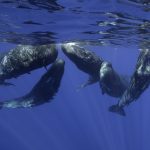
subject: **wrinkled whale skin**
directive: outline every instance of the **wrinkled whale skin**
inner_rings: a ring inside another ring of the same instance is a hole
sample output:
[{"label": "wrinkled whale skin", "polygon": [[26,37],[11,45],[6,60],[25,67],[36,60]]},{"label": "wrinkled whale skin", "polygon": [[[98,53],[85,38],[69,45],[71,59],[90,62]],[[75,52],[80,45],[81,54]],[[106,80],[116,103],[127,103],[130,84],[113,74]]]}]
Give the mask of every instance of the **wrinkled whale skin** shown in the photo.
[{"label": "wrinkled whale skin", "polygon": [[0,107],[3,108],[16,108],[31,107],[43,104],[44,103],[48,102],[53,99],[53,98],[58,91],[61,82],[62,76],[63,78],[64,68],[65,63],[63,60],[59,59],[57,60],[56,60],[48,70],[41,78],[38,82],[32,89],[29,93],[24,96],[10,100],[5,101],[1,102],[0,103]]},{"label": "wrinkled whale skin", "polygon": [[50,64],[56,60],[58,53],[56,49],[54,44],[49,44],[51,45],[32,46],[26,45],[20,45],[13,49],[8,52],[1,57],[0,62],[0,82],[3,83],[6,79],[15,78],[23,74],[28,73],[33,70],[41,67],[46,66]]},{"label": "wrinkled whale skin", "polygon": [[93,75],[97,76],[98,74],[98,72],[103,60],[96,55],[95,53],[85,49],[74,43],[65,43],[67,44],[62,44],[62,49],[65,55],[77,66],[80,70],[93,76]]},{"label": "wrinkled whale skin", "polygon": [[114,69],[111,64],[111,63],[104,61],[101,66],[99,73],[100,77],[100,79],[99,83],[102,90],[102,94],[106,93],[107,94],[113,97],[121,97],[127,88],[128,84],[126,80],[126,83],[125,81]]},{"label": "wrinkled whale skin", "polygon": [[102,94],[106,93],[111,96],[116,97],[121,97],[127,87],[127,82],[126,84],[124,80],[123,82],[123,78],[115,71],[114,70],[111,64],[105,61],[101,58],[96,55],[95,53],[85,49],[75,43],[65,43],[67,44],[62,44],[62,49],[64,53],[77,67],[78,68],[84,72],[90,75],[90,76],[89,80],[85,83],[80,86],[83,87],[99,81],[100,86],[102,90]]},{"label": "wrinkled whale skin", "polygon": [[128,105],[135,100],[137,100],[144,91],[149,87],[150,83],[150,50],[148,49],[142,49],[138,58],[135,70],[131,78],[129,85],[127,89],[124,93],[122,97],[119,101],[117,105],[114,105],[109,108],[110,111],[120,113],[118,114],[123,114],[125,115],[123,108],[127,105]]},{"label": "wrinkled whale skin", "polygon": [[62,44],[62,46],[61,46],[64,53],[77,67],[80,70],[90,75],[90,77],[88,81],[82,85],[81,86],[81,87],[85,87],[86,86],[94,83],[99,81],[99,69],[103,61],[102,59],[98,57],[95,53],[85,49],[79,45],[75,43],[64,43],[66,44]]}]

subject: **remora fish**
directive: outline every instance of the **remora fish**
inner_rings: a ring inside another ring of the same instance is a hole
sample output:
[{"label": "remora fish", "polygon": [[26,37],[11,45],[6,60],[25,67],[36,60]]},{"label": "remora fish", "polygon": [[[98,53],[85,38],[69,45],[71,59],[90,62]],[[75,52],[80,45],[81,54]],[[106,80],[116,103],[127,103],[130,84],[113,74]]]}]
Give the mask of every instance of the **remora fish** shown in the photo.
[{"label": "remora fish", "polygon": [[43,75],[39,81],[33,88],[29,93],[24,96],[12,100],[8,100],[6,101],[0,102],[0,108],[18,108],[31,107],[43,104],[44,103],[48,102],[53,99],[54,96],[58,91],[60,84],[64,71],[64,67],[65,63],[63,60],[59,59],[60,60],[55,60],[57,61],[53,63],[49,70]]},{"label": "remora fish", "polygon": [[84,87],[91,84],[96,82],[99,81],[99,70],[101,65],[103,61],[102,59],[97,56],[96,55],[95,53],[90,51],[86,50],[78,45],[79,44],[73,43],[65,43],[67,44],[62,44],[62,49],[64,53],[77,67],[77,68],[86,73],[90,75],[90,76],[89,80],[85,83],[80,86],[83,87]]},{"label": "remora fish", "polygon": [[125,115],[124,109],[123,108],[127,105],[134,101],[135,100],[137,100],[140,96],[148,87],[150,83],[150,50],[148,49],[142,49],[138,58],[135,71],[131,78],[131,80],[127,89],[124,93],[122,97],[119,101],[117,105],[114,105],[109,108],[109,109],[111,112],[115,112],[122,115]]},{"label": "remora fish", "polygon": [[8,85],[7,84],[5,81],[6,79],[15,78],[23,74],[28,73],[33,70],[41,67],[46,66],[50,64],[56,60],[58,53],[55,47],[56,46],[52,44],[50,45],[33,46],[25,45],[20,45],[13,49],[8,52],[2,56],[0,58],[0,84]]},{"label": "remora fish", "polygon": [[111,96],[114,97],[121,97],[127,88],[128,84],[127,79],[126,81],[124,77],[119,75],[113,68],[111,64],[111,63],[104,61],[101,66],[99,73],[100,77],[100,81],[99,83],[102,90],[102,94],[106,93]]}]

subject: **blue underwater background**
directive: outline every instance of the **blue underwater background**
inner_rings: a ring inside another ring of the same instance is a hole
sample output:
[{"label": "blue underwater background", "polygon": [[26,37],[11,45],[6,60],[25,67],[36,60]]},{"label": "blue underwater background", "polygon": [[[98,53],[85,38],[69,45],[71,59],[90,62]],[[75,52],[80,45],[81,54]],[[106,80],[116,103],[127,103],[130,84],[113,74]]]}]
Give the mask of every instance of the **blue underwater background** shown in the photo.
[{"label": "blue underwater background", "polygon": [[[78,69],[63,53],[60,47],[61,43],[68,42],[79,42],[84,47],[96,53],[97,55],[110,62],[118,73],[130,77],[134,71],[137,59],[141,48],[149,48],[150,34],[150,6],[148,0],[94,0],[92,1],[82,0],[8,0],[0,0],[0,51],[5,52],[15,47],[19,44],[32,45],[38,45],[55,43],[59,52],[59,58],[65,59],[65,72],[58,92],[52,101],[48,103],[32,108],[8,109],[0,109],[0,150],[150,150],[150,93],[148,89],[142,94],[138,100],[127,107],[125,109],[127,115],[125,117],[109,112],[108,109],[112,104],[116,104],[118,99],[105,95],[101,95],[101,90],[98,84],[94,84],[77,91],[78,86],[79,86],[88,79],[88,75]],[[29,92],[35,84],[46,71],[44,67],[27,74],[23,75],[15,79],[11,79],[10,82],[15,84],[15,86],[0,86],[0,101],[2,101],[21,96]]]}]

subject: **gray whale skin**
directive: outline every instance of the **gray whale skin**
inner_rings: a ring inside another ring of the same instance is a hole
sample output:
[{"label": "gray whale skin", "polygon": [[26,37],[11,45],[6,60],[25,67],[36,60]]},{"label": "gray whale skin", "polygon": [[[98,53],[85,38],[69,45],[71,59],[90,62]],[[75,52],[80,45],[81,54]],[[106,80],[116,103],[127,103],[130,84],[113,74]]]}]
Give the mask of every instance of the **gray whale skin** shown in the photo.
[{"label": "gray whale skin", "polygon": [[50,44],[48,45],[33,46],[27,45],[20,45],[13,49],[12,49],[6,53],[1,55],[0,60],[0,84],[7,85],[9,85],[9,83],[5,82],[5,80],[18,77],[19,76],[34,70],[48,65],[52,63],[56,60],[58,53],[54,44]]},{"label": "gray whale skin", "polygon": [[118,113],[119,114],[125,116],[125,113],[123,108],[127,105],[128,105],[132,102],[138,99],[145,90],[149,87],[150,83],[150,50],[148,49],[142,49],[138,58],[135,70],[132,76],[128,87],[124,93],[122,97],[119,101],[117,105],[114,105],[109,108],[109,111]]},{"label": "gray whale skin", "polygon": [[63,60],[59,59],[57,59],[47,71],[41,78],[38,82],[29,93],[24,96],[17,98],[1,102],[0,103],[0,108],[16,108],[31,107],[43,104],[44,103],[48,102],[53,99],[53,98],[58,91],[60,84],[64,71],[64,67],[65,63]]}]

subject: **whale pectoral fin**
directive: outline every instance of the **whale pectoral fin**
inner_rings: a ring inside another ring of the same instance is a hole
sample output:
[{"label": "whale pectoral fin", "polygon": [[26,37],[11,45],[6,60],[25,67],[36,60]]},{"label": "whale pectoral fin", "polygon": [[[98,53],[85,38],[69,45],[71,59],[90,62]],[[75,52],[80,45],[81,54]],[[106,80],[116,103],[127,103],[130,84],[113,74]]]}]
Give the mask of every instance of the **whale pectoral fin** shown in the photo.
[{"label": "whale pectoral fin", "polygon": [[77,91],[81,89],[81,88],[85,88],[86,87],[89,85],[93,84],[97,82],[97,79],[92,77],[89,77],[89,79],[78,87],[77,90]]},{"label": "whale pectoral fin", "polygon": [[123,116],[126,116],[126,114],[123,108],[118,106],[119,105],[113,105],[109,107],[109,111],[112,112],[118,113],[119,114]]},{"label": "whale pectoral fin", "polygon": [[101,83],[100,85],[101,90],[101,94],[104,95],[106,92],[104,86],[103,87]]},{"label": "whale pectoral fin", "polygon": [[104,95],[106,93],[111,93],[112,90],[108,87],[107,87],[103,84],[100,82],[101,94]]}]

